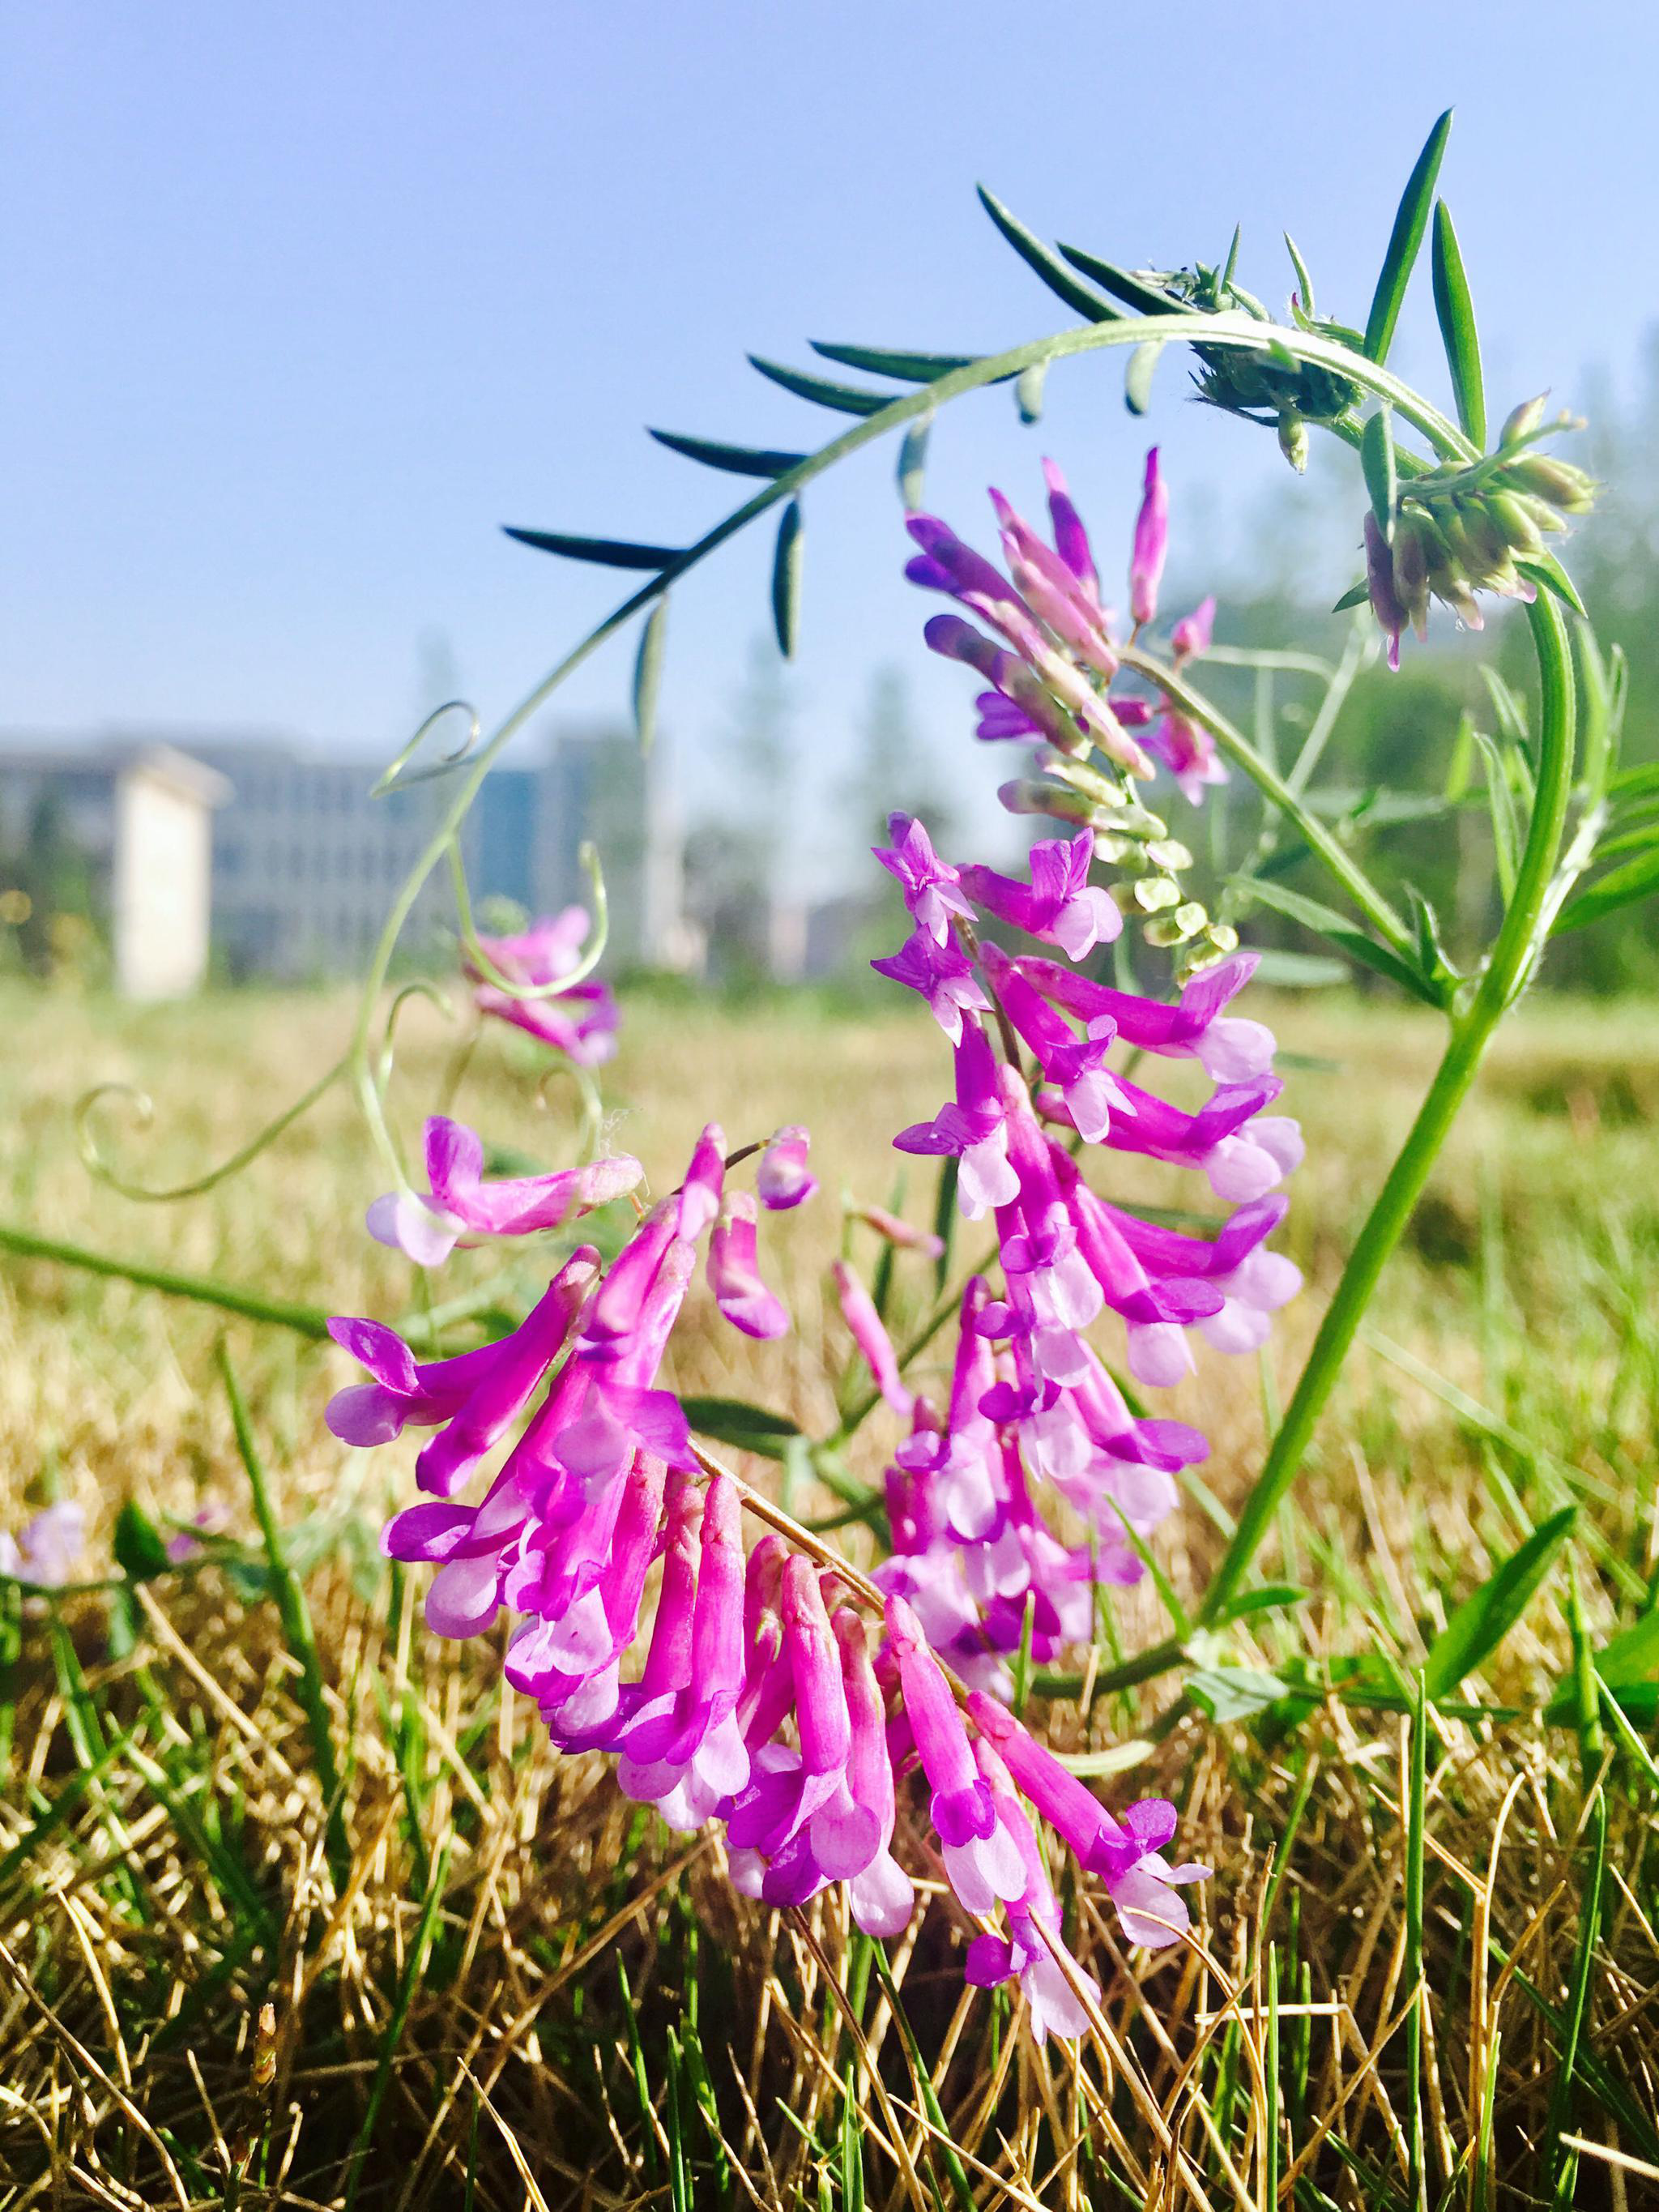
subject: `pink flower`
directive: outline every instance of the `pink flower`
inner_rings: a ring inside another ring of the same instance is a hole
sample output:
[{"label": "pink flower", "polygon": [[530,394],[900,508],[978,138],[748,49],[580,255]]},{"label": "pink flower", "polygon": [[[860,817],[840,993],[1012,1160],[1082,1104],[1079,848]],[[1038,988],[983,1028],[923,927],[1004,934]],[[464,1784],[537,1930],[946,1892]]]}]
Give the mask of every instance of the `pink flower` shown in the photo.
[{"label": "pink flower", "polygon": [[942,947],[947,944],[952,917],[972,918],[972,907],[957,887],[958,871],[935,854],[925,827],[908,815],[897,811],[889,818],[889,833],[894,842],[890,848],[872,848],[875,858],[900,882],[907,908],[919,928]]},{"label": "pink flower", "polygon": [[756,1200],[746,1192],[727,1194],[712,1235],[708,1261],[708,1279],[720,1312],[732,1326],[754,1339],[775,1339],[788,1333],[789,1317],[787,1310],[760,1279],[758,1272]]},{"label": "pink flower", "polygon": [[1142,499],[1134,529],[1130,572],[1132,618],[1138,630],[1154,620],[1157,613],[1158,587],[1168,552],[1168,495],[1160,473],[1158,448],[1153,447],[1147,453]]},{"label": "pink flower", "polygon": [[769,1210],[789,1210],[811,1197],[819,1186],[805,1165],[811,1139],[806,1127],[792,1124],[778,1130],[766,1146],[757,1172],[757,1192],[762,1204]]},{"label": "pink flower", "polygon": [[[582,1066],[597,1065],[614,1054],[619,1014],[609,985],[592,978],[574,985],[564,993],[532,999],[520,998],[489,981],[470,959],[463,964],[475,985],[474,1000],[480,1012],[506,1020]],[[521,933],[496,938],[481,936],[477,942],[496,972],[515,985],[537,988],[553,983],[574,970],[591,925],[586,908],[573,904],[554,916],[541,917]]]},{"label": "pink flower", "polygon": [[1121,913],[1106,891],[1088,883],[1094,841],[1092,830],[1085,829],[1071,839],[1040,840],[1030,847],[1029,886],[984,866],[971,866],[962,871],[961,882],[970,897],[1015,928],[1059,945],[1073,962],[1082,959],[1098,943],[1114,942],[1122,930]]},{"label": "pink flower", "polygon": [[902,1381],[893,1346],[867,1290],[849,1263],[837,1261],[832,1270],[843,1317],[858,1348],[866,1359],[882,1396],[893,1409],[908,1418],[913,1407],[913,1396]]},{"label": "pink flower", "polygon": [[428,1192],[424,1197],[405,1191],[378,1198],[369,1208],[366,1225],[378,1242],[399,1249],[422,1266],[437,1265],[458,1243],[551,1230],[635,1188],[644,1171],[630,1155],[617,1155],[578,1168],[536,1177],[484,1179],[483,1142],[473,1131],[451,1120],[435,1115],[426,1123],[424,1147]]}]

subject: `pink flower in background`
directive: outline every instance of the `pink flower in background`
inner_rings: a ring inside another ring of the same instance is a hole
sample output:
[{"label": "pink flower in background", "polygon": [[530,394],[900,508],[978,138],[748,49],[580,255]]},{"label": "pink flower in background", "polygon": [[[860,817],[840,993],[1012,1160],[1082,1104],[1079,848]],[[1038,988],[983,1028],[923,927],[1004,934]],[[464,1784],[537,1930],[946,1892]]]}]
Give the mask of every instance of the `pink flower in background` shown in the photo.
[{"label": "pink flower in background", "polygon": [[806,1165],[811,1139],[806,1128],[797,1124],[780,1128],[764,1147],[756,1175],[757,1194],[763,1206],[772,1211],[791,1210],[812,1196],[819,1186]]},{"label": "pink flower in background", "polygon": [[836,1261],[833,1272],[842,1316],[860,1352],[863,1354],[883,1398],[893,1409],[908,1418],[912,1409],[914,1397],[902,1382],[892,1343],[865,1285],[848,1262]]},{"label": "pink flower in background", "polygon": [[85,1547],[86,1521],[82,1507],[71,1501],[59,1501],[44,1507],[29,1520],[16,1536],[0,1531],[0,1573],[45,1588],[58,1588],[74,1580]]},{"label": "pink flower in background", "polygon": [[452,1120],[434,1116],[426,1124],[424,1149],[428,1194],[393,1193],[375,1200],[368,1212],[367,1226],[377,1241],[401,1250],[423,1266],[437,1265],[459,1243],[533,1234],[555,1228],[635,1188],[644,1175],[640,1163],[629,1155],[615,1155],[575,1169],[531,1177],[484,1179],[484,1146],[475,1133]]},{"label": "pink flower in background", "polygon": [[[474,985],[474,1000],[480,1012],[506,1020],[583,1066],[599,1064],[614,1054],[619,1015],[610,986],[592,977],[557,995],[521,999],[494,984],[469,959],[464,965]],[[585,908],[572,904],[556,915],[539,918],[523,932],[501,937],[478,937],[479,946],[500,975],[516,985],[536,987],[554,983],[576,969],[592,922]]]}]

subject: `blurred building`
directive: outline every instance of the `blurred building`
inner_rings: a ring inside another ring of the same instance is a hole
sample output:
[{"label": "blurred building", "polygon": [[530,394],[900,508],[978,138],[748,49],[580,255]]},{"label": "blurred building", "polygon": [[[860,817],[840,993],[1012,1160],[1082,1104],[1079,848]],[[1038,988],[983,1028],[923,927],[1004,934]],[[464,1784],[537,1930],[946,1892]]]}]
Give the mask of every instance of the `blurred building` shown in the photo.
[{"label": "blurred building", "polygon": [[134,741],[74,748],[21,744],[0,748],[0,848],[21,875],[48,844],[74,856],[86,877],[94,916],[107,931],[116,984],[125,996],[149,1000],[181,995],[198,988],[208,969],[211,935],[214,823],[232,797],[230,783],[201,760],[164,743]]},{"label": "blurred building", "polygon": [[[0,746],[0,815],[11,846],[27,839],[43,793],[49,793],[66,834],[109,881],[106,908],[121,987],[142,996],[193,988],[212,963],[232,980],[310,981],[361,969],[379,938],[397,892],[428,848],[456,787],[438,777],[374,797],[375,763],[327,758],[285,740],[190,733],[161,743],[148,738]],[[696,949],[683,913],[683,848],[660,752],[642,757],[631,732],[600,727],[551,732],[541,760],[493,769],[470,811],[461,842],[475,915],[491,900],[508,900],[532,916],[593,899],[580,851],[591,841],[601,857],[610,910],[608,968],[691,965]],[[455,920],[447,870],[429,876],[404,928],[403,950],[423,960]]]}]

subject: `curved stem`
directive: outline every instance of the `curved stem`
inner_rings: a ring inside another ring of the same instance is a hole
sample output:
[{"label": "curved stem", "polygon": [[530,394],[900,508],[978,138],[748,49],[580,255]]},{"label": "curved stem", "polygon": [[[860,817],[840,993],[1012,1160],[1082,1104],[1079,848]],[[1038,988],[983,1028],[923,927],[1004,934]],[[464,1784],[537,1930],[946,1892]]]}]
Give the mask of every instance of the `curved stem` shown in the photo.
[{"label": "curved stem", "polygon": [[1541,592],[1528,613],[1540,670],[1542,696],[1537,793],[1513,896],[1473,997],[1455,1019],[1446,1054],[1357,1242],[1226,1553],[1198,1613],[1200,1625],[1212,1623],[1235,1596],[1301,1463],[1384,1266],[1398,1243],[1495,1030],[1530,973],[1565,826],[1571,789],[1575,729],[1573,671],[1562,615],[1552,598]]},{"label": "curved stem", "polygon": [[1164,662],[1136,647],[1124,647],[1121,655],[1123,664],[1156,685],[1184,719],[1208,731],[1224,753],[1237,763],[1270,803],[1291,822],[1377,932],[1394,950],[1407,958],[1415,957],[1415,940],[1405,923],[1339,840],[1305,806],[1296,790],[1225,716]]}]

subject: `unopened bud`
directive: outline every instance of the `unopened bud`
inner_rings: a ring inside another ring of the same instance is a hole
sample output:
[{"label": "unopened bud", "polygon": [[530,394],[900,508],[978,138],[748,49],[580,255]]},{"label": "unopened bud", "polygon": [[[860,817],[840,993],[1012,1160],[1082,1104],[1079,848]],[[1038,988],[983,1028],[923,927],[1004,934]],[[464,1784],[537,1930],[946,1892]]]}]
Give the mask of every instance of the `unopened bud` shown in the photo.
[{"label": "unopened bud", "polygon": [[1216,957],[1224,957],[1237,951],[1239,941],[1237,932],[1232,926],[1225,923],[1212,922],[1204,933],[1206,940]]},{"label": "unopened bud", "polygon": [[1157,913],[1176,906],[1181,901],[1180,887],[1166,876],[1148,876],[1134,885],[1135,902],[1145,913]]},{"label": "unopened bud", "polygon": [[1510,550],[1528,554],[1537,554],[1544,550],[1540,528],[1527,503],[1517,495],[1499,489],[1488,495],[1485,503],[1486,513]]},{"label": "unopened bud", "polygon": [[1537,429],[1542,420],[1548,396],[1546,392],[1517,405],[1505,419],[1499,434],[1499,446],[1508,447],[1527,438]]},{"label": "unopened bud", "polygon": [[262,2094],[269,2089],[275,2077],[276,2053],[276,2027],[275,2006],[268,2002],[261,2005],[257,2019],[251,2069],[251,2081],[255,2092]]},{"label": "unopened bud", "polygon": [[1515,462],[1506,472],[1509,482],[1522,491],[1537,495],[1568,514],[1584,514],[1591,508],[1597,487],[1595,480],[1574,465],[1546,455],[1530,454]]},{"label": "unopened bud", "polygon": [[1094,802],[1065,785],[1032,779],[1017,779],[1001,786],[998,796],[1006,811],[1017,815],[1042,815],[1085,826],[1093,826],[1099,811]]},{"label": "unopened bud", "polygon": [[1194,865],[1193,855],[1185,845],[1175,839],[1162,839],[1146,843],[1145,849],[1147,859],[1156,866],[1174,874],[1189,868]]},{"label": "unopened bud", "polygon": [[1424,517],[1419,510],[1403,510],[1396,519],[1393,545],[1392,582],[1395,601],[1420,639],[1425,635],[1429,594],[1429,573]]},{"label": "unopened bud", "polygon": [[1285,458],[1299,475],[1306,471],[1309,454],[1309,436],[1305,420],[1295,409],[1285,409],[1279,413],[1277,428],[1279,448]]}]

